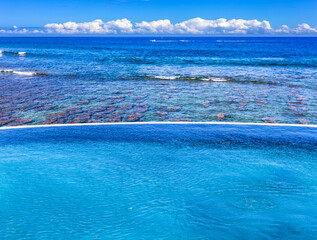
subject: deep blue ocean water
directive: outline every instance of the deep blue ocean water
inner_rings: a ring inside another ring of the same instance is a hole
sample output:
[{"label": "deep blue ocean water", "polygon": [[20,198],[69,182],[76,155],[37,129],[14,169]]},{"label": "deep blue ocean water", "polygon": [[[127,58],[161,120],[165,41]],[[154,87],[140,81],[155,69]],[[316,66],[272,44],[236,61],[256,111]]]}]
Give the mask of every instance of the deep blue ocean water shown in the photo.
[{"label": "deep blue ocean water", "polygon": [[212,121],[306,123],[317,124],[317,38],[224,38],[218,37],[194,38],[184,37],[176,38],[144,37],[110,38],[95,37],[79,38],[65,37],[63,38],[0,38],[0,111],[0,125],[17,125],[21,124],[136,121]]},{"label": "deep blue ocean water", "polygon": [[316,166],[317,152],[317,128],[301,127],[214,125],[121,125],[54,127],[23,129],[0,129],[0,238],[8,240],[25,239],[286,239],[315,239],[317,232],[317,170]]}]

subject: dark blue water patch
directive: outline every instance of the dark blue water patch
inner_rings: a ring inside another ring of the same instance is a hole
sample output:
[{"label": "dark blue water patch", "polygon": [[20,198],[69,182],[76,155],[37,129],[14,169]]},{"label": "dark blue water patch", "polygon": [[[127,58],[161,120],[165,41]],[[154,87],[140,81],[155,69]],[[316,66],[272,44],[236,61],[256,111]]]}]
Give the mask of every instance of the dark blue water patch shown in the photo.
[{"label": "dark blue water patch", "polygon": [[[301,58],[316,58],[316,38],[219,38],[167,38],[159,44],[151,42],[151,38],[1,38],[0,43],[0,48],[5,48],[4,53],[13,53],[17,54],[16,48],[25,49],[29,49],[33,50],[25,52],[40,55],[46,53],[52,57],[57,56],[64,52],[64,58],[68,55],[75,56],[75,53],[80,51],[89,54],[93,54],[102,55],[107,52],[118,53],[129,56],[144,56],[179,57],[183,56],[196,57],[214,57],[237,58],[286,58],[292,60],[300,60]],[[298,64],[305,64],[305,59],[303,61]],[[247,44],[241,44],[242,42]]]},{"label": "dark blue water patch", "polygon": [[102,125],[47,127],[40,127],[2,130],[0,142],[3,145],[10,144],[20,144],[32,142],[49,142],[53,143],[57,141],[66,143],[71,142],[96,141],[135,142],[155,142],[172,144],[176,144],[188,142],[190,144],[204,145],[208,144],[218,146],[228,146],[263,147],[273,146],[300,147],[312,150],[316,150],[317,144],[317,129],[313,127],[266,126],[260,125],[244,125],[182,124],[149,124],[131,125]]}]

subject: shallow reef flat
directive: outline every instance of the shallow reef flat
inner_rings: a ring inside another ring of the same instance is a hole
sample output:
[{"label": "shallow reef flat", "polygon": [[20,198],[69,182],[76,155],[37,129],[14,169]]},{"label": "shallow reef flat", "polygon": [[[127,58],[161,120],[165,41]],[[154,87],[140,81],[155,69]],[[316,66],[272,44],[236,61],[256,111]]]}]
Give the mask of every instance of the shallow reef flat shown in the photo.
[{"label": "shallow reef flat", "polygon": [[[96,82],[94,90],[90,92],[87,88],[85,83],[66,84],[47,77],[43,78],[35,77],[22,82],[18,79],[4,78],[0,80],[0,91],[2,95],[0,102],[0,126],[14,126],[28,124],[92,123],[105,122],[162,121],[221,121],[244,122],[287,123],[316,124],[316,97],[307,94],[304,89],[285,86],[260,86],[255,84],[225,83],[181,81],[173,82],[161,80],[133,81],[118,81],[114,84],[106,82],[100,83]],[[170,98],[161,98],[165,93]]]}]

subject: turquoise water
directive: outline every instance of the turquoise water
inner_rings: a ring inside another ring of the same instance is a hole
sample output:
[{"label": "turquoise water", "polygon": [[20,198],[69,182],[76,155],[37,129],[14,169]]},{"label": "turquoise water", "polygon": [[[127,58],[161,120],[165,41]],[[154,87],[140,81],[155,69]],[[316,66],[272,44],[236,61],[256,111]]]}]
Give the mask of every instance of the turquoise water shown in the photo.
[{"label": "turquoise water", "polygon": [[211,125],[169,125],[142,125],[82,126],[0,130],[0,239],[7,239],[314,239],[317,233],[317,166],[317,129],[306,127]]},{"label": "turquoise water", "polygon": [[245,37],[239,38],[229,37],[153,37],[92,37],[24,38],[0,38],[0,126],[31,124],[80,123],[97,122],[164,121],[205,121],[254,122],[265,122],[317,124],[317,38],[275,37]]}]

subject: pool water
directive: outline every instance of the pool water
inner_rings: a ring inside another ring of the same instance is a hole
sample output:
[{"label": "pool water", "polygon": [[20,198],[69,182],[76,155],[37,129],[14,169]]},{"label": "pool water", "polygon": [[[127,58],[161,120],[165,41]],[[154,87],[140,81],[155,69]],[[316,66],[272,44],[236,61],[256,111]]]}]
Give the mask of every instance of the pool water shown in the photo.
[{"label": "pool water", "polygon": [[148,124],[132,125],[65,126],[59,127],[8,129],[0,129],[0,239],[315,239],[317,232],[317,199],[316,195],[317,183],[317,128],[309,127],[230,125],[188,124],[166,124],[162,125]]}]

